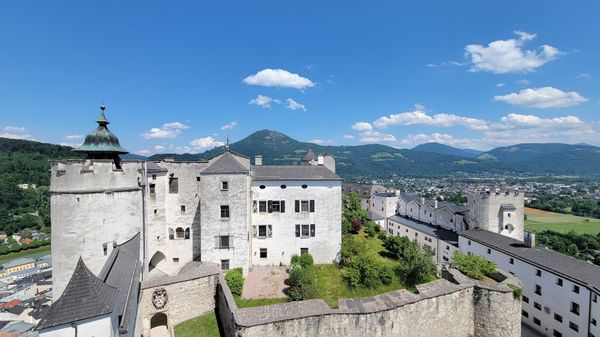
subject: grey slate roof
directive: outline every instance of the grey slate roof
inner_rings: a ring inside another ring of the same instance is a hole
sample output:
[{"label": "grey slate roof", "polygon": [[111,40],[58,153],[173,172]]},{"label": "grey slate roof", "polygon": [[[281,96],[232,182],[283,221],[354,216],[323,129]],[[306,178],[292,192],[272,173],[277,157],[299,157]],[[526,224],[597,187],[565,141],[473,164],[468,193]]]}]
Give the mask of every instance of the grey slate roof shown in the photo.
[{"label": "grey slate roof", "polygon": [[416,199],[420,198],[420,195],[417,193],[400,193],[400,196],[404,201],[408,202],[414,200],[412,199]]},{"label": "grey slate roof", "polygon": [[135,309],[139,292],[140,280],[140,232],[129,240],[116,247],[100,272],[99,276],[106,284],[119,289],[119,295],[116,302],[115,309],[122,317],[119,329],[121,334],[127,333],[131,322],[136,318],[131,316],[135,314]]},{"label": "grey slate roof", "polygon": [[457,245],[458,241],[458,234],[455,232],[441,228],[436,227],[422,222],[400,216],[395,215],[388,218],[388,219],[400,224],[441,240]]},{"label": "grey slate roof", "polygon": [[438,207],[444,207],[448,208],[451,212],[456,213],[464,213],[468,211],[469,210],[468,207],[449,202],[439,202],[438,205]]},{"label": "grey slate roof", "polygon": [[347,183],[342,183],[342,193],[349,193],[353,192],[358,194],[362,198],[368,198],[377,193],[383,193],[387,192],[386,188],[380,185],[374,184],[369,184]]},{"label": "grey slate roof", "polygon": [[512,204],[502,204],[501,207],[504,210],[508,210],[512,211],[516,210],[516,207]]},{"label": "grey slate roof", "polygon": [[35,261],[34,259],[30,258],[20,258],[13,260],[6,263],[1,266],[5,269],[21,265],[25,264],[34,263]]},{"label": "grey slate roof", "polygon": [[147,168],[148,172],[161,172],[168,171],[167,169],[160,166],[155,162],[151,161],[147,161]]},{"label": "grey slate roof", "polygon": [[465,231],[459,234],[462,236],[473,241],[480,243],[516,258],[561,276],[561,277],[575,281],[590,288],[595,288],[598,292],[600,289],[600,266],[595,265],[551,250],[544,247],[529,248],[520,241],[492,232],[476,228]]},{"label": "grey slate roof", "polygon": [[303,158],[302,161],[308,162],[314,160],[318,159],[312,150],[313,149],[309,149]]},{"label": "grey slate roof", "polygon": [[247,173],[248,171],[229,151],[225,151],[222,156],[200,173],[203,174],[234,174]]},{"label": "grey slate roof", "polygon": [[374,194],[374,195],[381,197],[397,197],[395,193],[391,192],[379,192]]},{"label": "grey slate roof", "polygon": [[81,320],[110,314],[114,308],[119,290],[106,284],[89,270],[80,257],[73,274],[62,295],[50,308],[47,315],[40,321],[36,328],[38,330],[48,328]]},{"label": "grey slate roof", "polygon": [[264,166],[252,166],[253,180],[263,181],[284,180],[342,180],[342,178],[324,166],[309,165],[275,166]]}]

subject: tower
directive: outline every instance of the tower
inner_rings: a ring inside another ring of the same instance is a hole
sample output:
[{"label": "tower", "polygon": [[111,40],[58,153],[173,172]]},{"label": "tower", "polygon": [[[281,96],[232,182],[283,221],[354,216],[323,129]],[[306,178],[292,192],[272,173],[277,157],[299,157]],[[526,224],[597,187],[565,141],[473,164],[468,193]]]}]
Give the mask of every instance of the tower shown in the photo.
[{"label": "tower", "polygon": [[118,138],[106,128],[109,123],[105,115],[105,107],[101,105],[99,118],[97,119],[98,127],[86,136],[84,144],[73,151],[86,154],[86,160],[65,160],[51,163],[51,212],[53,255],[53,295],[56,300],[61,295],[73,273],[80,257],[94,274],[98,274],[114,247],[130,239],[142,231],[144,219],[144,199],[145,163],[136,161],[121,162],[119,155],[128,153],[119,143]]},{"label": "tower", "polygon": [[524,237],[524,197],[523,192],[515,190],[483,190],[479,189],[468,192],[468,200],[469,214],[468,219],[469,227],[474,228],[480,228],[510,237],[518,240],[523,241]]}]

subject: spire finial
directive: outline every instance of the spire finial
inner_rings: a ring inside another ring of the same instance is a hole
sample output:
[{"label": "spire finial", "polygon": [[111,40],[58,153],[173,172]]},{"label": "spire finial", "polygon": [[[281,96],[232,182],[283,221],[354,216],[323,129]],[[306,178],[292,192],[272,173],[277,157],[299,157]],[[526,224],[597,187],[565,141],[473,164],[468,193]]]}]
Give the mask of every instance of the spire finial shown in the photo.
[{"label": "spire finial", "polygon": [[100,108],[100,115],[98,119],[97,118],[97,123],[102,126],[106,126],[109,123],[105,116],[104,112],[106,108],[102,99],[102,102],[99,108]]},{"label": "spire finial", "polygon": [[229,134],[227,134],[226,143],[225,147],[227,151],[228,149],[229,151]]}]

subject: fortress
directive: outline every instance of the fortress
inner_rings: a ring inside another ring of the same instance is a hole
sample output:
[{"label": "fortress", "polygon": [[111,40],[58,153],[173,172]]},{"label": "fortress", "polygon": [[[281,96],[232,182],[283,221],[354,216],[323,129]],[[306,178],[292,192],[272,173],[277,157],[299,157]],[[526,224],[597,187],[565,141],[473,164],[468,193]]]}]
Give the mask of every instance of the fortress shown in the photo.
[{"label": "fortress", "polygon": [[[366,299],[351,299],[340,301],[340,309],[331,309],[321,300],[306,301],[238,310],[222,275],[223,270],[240,267],[246,272],[251,266],[288,265],[292,256],[309,251],[316,263],[332,263],[338,259],[341,246],[342,180],[335,172],[335,159],[328,155],[315,155],[310,149],[299,164],[288,166],[264,166],[260,155],[252,160],[225,147],[224,152],[205,161],[192,162],[160,161],[122,161],[119,156],[127,152],[107,127],[108,123],[102,105],[97,127],[76,151],[86,154],[86,159],[54,162],[51,167],[52,252],[54,262],[53,305],[36,327],[41,337],[76,336],[163,336],[172,334],[173,326],[181,322],[216,310],[225,336],[291,335],[308,336],[323,333],[330,336],[375,335],[409,335],[415,319],[422,325],[436,324],[457,336],[518,336],[520,302],[513,298],[512,290],[504,284],[489,286],[463,279],[457,274],[419,288],[419,294],[401,291]],[[441,336],[433,330],[425,329],[419,336]],[[505,316],[500,325],[495,321],[497,316]],[[519,283],[507,275],[510,282]]]}]

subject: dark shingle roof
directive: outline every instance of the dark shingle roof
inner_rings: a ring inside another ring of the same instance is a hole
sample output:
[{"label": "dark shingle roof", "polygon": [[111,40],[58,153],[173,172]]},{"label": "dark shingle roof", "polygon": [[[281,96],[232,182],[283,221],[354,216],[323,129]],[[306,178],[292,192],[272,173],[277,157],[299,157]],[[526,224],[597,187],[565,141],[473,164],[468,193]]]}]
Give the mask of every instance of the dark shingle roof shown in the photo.
[{"label": "dark shingle roof", "polygon": [[304,166],[298,165],[296,166],[252,166],[253,180],[263,181],[282,180],[342,180],[342,178],[324,166],[318,166],[312,165]]},{"label": "dark shingle roof", "polygon": [[374,184],[369,184],[347,183],[342,183],[342,193],[349,193],[353,192],[358,194],[362,198],[368,198],[377,193],[384,193],[387,191],[385,187],[380,185]]},{"label": "dark shingle roof", "polygon": [[228,174],[247,173],[248,171],[229,151],[225,151],[222,156],[200,173],[203,174]]},{"label": "dark shingle roof", "polygon": [[400,193],[400,197],[407,202],[411,201],[420,197],[421,196],[417,193]]},{"label": "dark shingle roof", "polygon": [[421,232],[428,235],[436,238],[453,244],[457,244],[458,240],[458,234],[455,232],[441,228],[436,227],[422,222],[396,215],[388,218],[388,219],[401,224],[405,226]]},{"label": "dark shingle roof", "polygon": [[588,287],[600,290],[600,266],[595,265],[551,250],[544,247],[529,248],[521,242],[512,238],[492,232],[476,228],[462,232],[460,235],[466,238],[480,243],[514,257],[559,275],[562,277],[573,280]]},{"label": "dark shingle roof", "polygon": [[318,159],[312,150],[313,149],[309,149],[303,158],[302,161],[308,162],[314,160]]},{"label": "dark shingle roof", "polygon": [[47,315],[40,321],[36,329],[43,329],[108,314],[113,311],[119,290],[106,284],[89,270],[81,258],[80,258],[73,274],[62,295],[50,308]]}]

